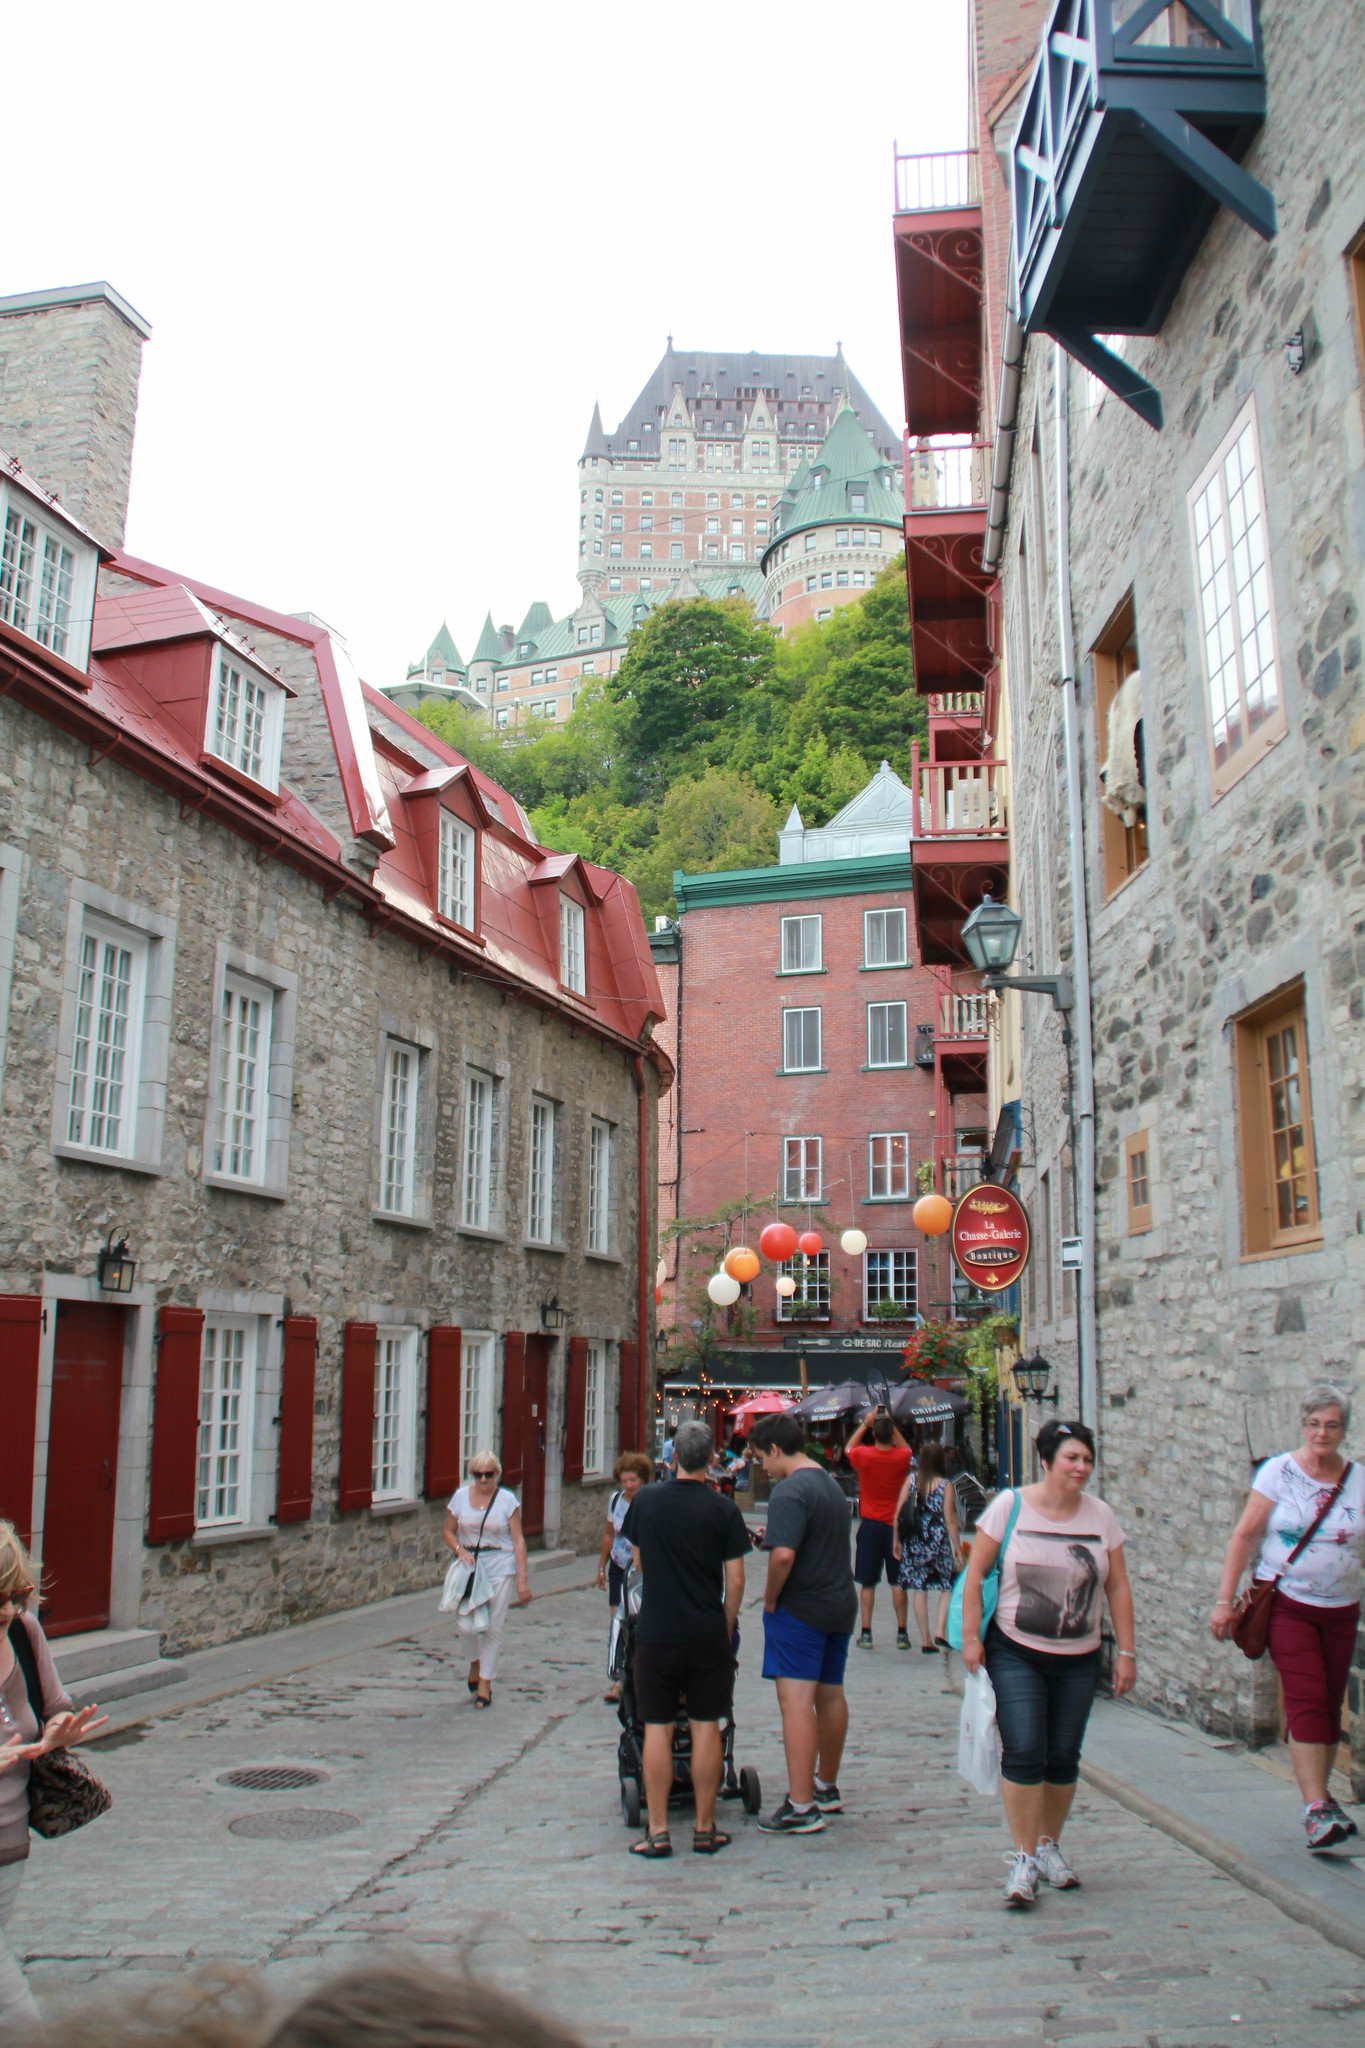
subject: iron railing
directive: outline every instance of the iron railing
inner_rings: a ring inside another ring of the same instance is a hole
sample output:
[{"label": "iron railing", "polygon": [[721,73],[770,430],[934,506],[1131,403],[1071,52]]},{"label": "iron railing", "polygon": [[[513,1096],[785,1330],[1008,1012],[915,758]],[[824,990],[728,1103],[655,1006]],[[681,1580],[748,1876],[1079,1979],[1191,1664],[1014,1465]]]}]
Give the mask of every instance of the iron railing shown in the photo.
[{"label": "iron railing", "polygon": [[978,153],[974,150],[922,154],[895,153],[895,212],[900,213],[948,211],[978,205],[980,201]]}]

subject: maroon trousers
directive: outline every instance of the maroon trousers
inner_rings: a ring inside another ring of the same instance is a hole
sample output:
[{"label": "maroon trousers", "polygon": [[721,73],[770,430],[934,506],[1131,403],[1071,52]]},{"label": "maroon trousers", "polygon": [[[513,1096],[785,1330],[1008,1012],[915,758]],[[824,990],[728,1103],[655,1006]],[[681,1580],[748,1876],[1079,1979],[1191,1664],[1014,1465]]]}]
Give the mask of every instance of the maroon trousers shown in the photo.
[{"label": "maroon trousers", "polygon": [[1360,1614],[1360,1604],[1326,1607],[1309,1605],[1277,1592],[1273,1603],[1269,1628],[1269,1654],[1281,1678],[1289,1736],[1298,1741],[1331,1746],[1342,1740],[1341,1713]]}]

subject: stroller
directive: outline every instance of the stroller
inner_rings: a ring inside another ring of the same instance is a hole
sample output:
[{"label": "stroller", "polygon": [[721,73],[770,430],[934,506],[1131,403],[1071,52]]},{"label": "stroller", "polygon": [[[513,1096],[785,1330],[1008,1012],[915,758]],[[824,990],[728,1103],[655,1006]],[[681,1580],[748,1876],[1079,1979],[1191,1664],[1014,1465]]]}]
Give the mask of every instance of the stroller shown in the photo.
[{"label": "stroller", "polygon": [[[643,1813],[643,1760],[644,1726],[637,1709],[633,1679],[635,1628],[640,1606],[641,1581],[638,1572],[630,1572],[612,1626],[609,1655],[611,1679],[620,1685],[618,1714],[621,1730],[617,1751],[623,1824],[632,1829],[640,1827]],[[747,1765],[736,1774],[734,1762],[734,1722],[732,1716],[721,1722],[722,1764],[720,1799],[741,1799],[745,1813],[758,1814],[761,1804],[761,1787],[757,1772]],[[673,1779],[669,1804],[683,1803],[691,1794],[691,1739],[687,1717],[680,1712],[675,1722],[672,1745]]]}]

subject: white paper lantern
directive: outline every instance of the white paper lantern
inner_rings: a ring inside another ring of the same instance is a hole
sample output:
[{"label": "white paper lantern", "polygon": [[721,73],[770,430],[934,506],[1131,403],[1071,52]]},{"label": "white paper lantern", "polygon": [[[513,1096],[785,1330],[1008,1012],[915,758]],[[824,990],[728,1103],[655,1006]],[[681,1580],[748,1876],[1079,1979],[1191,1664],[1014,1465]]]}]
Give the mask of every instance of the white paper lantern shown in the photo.
[{"label": "white paper lantern", "polygon": [[667,1278],[666,1262],[662,1258],[657,1262],[655,1281],[656,1286],[662,1287],[665,1283]]},{"label": "white paper lantern", "polygon": [[859,1256],[866,1250],[868,1241],[865,1232],[855,1227],[843,1232],[840,1239],[842,1251],[851,1256]]},{"label": "white paper lantern", "polygon": [[790,1275],[783,1275],[775,1283],[777,1295],[784,1298],[791,1298],[796,1293],[796,1282]]},{"label": "white paper lantern", "polygon": [[707,1284],[707,1290],[710,1300],[717,1306],[728,1307],[738,1299],[741,1292],[741,1284],[722,1270],[712,1275]]}]

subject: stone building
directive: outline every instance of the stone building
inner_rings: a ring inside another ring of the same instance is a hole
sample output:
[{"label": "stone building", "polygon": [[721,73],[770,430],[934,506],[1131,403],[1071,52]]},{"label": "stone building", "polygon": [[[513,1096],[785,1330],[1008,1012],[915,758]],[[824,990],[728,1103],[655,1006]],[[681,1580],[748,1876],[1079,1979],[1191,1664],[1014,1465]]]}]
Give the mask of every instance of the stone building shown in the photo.
[{"label": "stone building", "polygon": [[[42,1560],[49,1623],[87,1672],[248,1634],[435,1581],[442,1505],[473,1448],[496,1445],[534,1543],[591,1544],[614,1451],[639,1439],[650,1346],[656,1101],[671,1071],[651,1037],[663,1009],[634,890],[612,873],[537,847],[518,803],[357,676],[339,639],[307,614],[285,616],[119,551],[143,323],[108,289],[0,301],[4,556],[0,579],[0,1134],[1,1510],[31,1536]],[[47,492],[51,480],[82,503],[86,525]]]},{"label": "stone building", "polygon": [[[1256,1461],[1297,1441],[1297,1395],[1312,1379],[1362,1382],[1365,969],[1358,902],[1365,875],[1365,712],[1360,635],[1365,477],[1365,122],[1356,85],[1365,57],[1360,10],[1304,10],[1276,0],[1035,7],[976,0],[974,53],[982,384],[976,435],[988,458],[969,498],[988,688],[1004,706],[1013,766],[1012,895],[1024,922],[1025,972],[1073,975],[1070,1045],[1037,997],[1012,998],[994,1088],[1022,1101],[1021,1186],[1033,1215],[1036,1251],[1024,1295],[1025,1341],[1050,1355],[1065,1410],[1079,1406],[1101,1433],[1101,1484],[1129,1531],[1140,1616],[1139,1699],[1223,1730],[1273,1735],[1278,1714],[1273,1673],[1211,1643],[1206,1627],[1220,1556]],[[1350,1694],[1357,1774],[1365,1774],[1365,1714],[1358,1670]],[[1060,1271],[1059,1240],[1081,1238],[1075,1278]],[[928,301],[902,289],[903,318],[929,320]],[[990,222],[1012,217],[1009,253]]]},{"label": "stone building", "polygon": [[[948,968],[927,965],[915,908],[910,865],[911,793],[885,762],[866,788],[823,828],[806,828],[795,807],[779,837],[779,863],[760,869],[675,876],[678,921],[659,920],[652,942],[669,1016],[662,1035],[679,1077],[661,1113],[661,1217],[705,1219],[729,1204],[747,1204],[748,1216],[733,1218],[732,1240],[754,1242],[765,1223],[779,1218],[821,1232],[824,1249],[788,1263],[797,1291],[786,1301],[775,1290],[776,1271],[766,1267],[721,1334],[726,1367],[738,1384],[797,1385],[803,1359],[810,1385],[848,1377],[846,1351],[881,1353],[892,1377],[901,1369],[900,1353],[919,1318],[946,1320],[953,1311],[951,1263],[942,1242],[925,1239],[910,1221],[924,1168],[978,1174],[985,1138],[985,999],[961,992]],[[698,1232],[666,1247],[659,1368],[666,1385],[678,1381],[670,1359],[704,1308],[719,1237]],[[865,1252],[847,1255],[839,1239],[852,1226],[868,1238]]]}]

